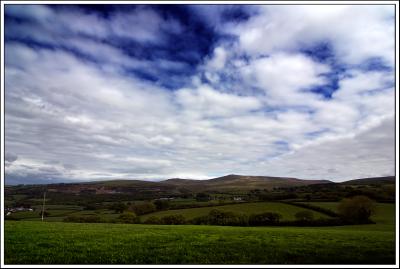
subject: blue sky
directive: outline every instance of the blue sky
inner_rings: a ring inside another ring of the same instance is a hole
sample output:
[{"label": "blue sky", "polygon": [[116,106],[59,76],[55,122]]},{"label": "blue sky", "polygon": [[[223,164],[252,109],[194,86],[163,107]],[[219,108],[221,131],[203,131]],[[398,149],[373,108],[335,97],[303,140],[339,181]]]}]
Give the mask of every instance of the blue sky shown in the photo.
[{"label": "blue sky", "polygon": [[11,184],[24,183],[112,179],[116,178],[157,180],[175,177],[202,179],[229,174],[264,175],[340,181],[354,178],[394,175],[394,6],[386,5],[262,5],[5,5],[5,138],[6,182]]}]

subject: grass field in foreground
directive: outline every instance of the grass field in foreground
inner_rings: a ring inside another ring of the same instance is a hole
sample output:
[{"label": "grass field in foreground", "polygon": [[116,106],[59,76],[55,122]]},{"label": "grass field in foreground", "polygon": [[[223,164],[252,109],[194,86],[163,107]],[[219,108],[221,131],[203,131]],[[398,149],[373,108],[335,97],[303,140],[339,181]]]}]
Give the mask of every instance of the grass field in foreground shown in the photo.
[{"label": "grass field in foreground", "polygon": [[178,226],[115,224],[94,224],[49,222],[5,221],[5,264],[391,264],[395,262],[395,231],[377,231],[375,224],[369,225],[317,228],[283,227],[243,227],[197,226],[186,225]]},{"label": "grass field in foreground", "polygon": [[238,213],[243,213],[248,215],[266,212],[274,212],[278,213],[282,215],[282,220],[294,220],[296,212],[307,210],[312,211],[315,218],[327,218],[329,217],[318,212],[306,209],[291,205],[281,203],[277,202],[259,202],[255,203],[244,203],[211,207],[193,208],[161,211],[141,216],[142,222],[151,216],[163,217],[164,216],[176,214],[181,214],[188,220],[192,219],[196,217],[207,215],[212,209],[217,209],[227,211],[232,211]]}]

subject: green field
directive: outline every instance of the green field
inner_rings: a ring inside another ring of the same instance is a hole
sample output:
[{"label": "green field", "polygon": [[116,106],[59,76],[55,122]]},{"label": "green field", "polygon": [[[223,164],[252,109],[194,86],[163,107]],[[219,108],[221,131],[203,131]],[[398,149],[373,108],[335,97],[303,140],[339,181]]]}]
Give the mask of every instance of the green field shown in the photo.
[{"label": "green field", "polygon": [[393,231],[376,231],[375,225],[363,225],[363,230],[356,226],[314,228],[284,227],[243,227],[197,226],[186,225],[178,226],[116,224],[86,224],[49,222],[5,221],[5,264],[391,264],[395,262],[395,237]]},{"label": "green field", "polygon": [[[371,219],[376,222],[382,224],[386,224],[391,225],[394,223],[395,219],[395,204],[387,203],[376,203],[375,205],[375,209],[372,215]],[[337,202],[311,202],[307,203],[309,204],[317,206],[335,211],[337,211],[337,206],[340,204]]]},{"label": "green field", "polygon": [[[393,264],[395,260],[395,204],[377,204],[373,219],[377,224],[322,227],[246,227],[175,225],[155,225],[96,223],[67,223],[59,222],[17,221],[6,220],[5,225],[5,264]],[[254,203],[244,212],[248,214],[262,210],[286,212],[287,218],[302,208],[279,203]],[[237,212],[246,209],[246,204],[230,205],[229,211],[235,208]],[[319,206],[334,209],[332,203],[311,203]],[[94,212],[83,211],[74,214],[82,213],[94,214]],[[52,210],[61,210],[66,208],[53,207]],[[212,208],[197,208],[210,210]]]},{"label": "green field", "polygon": [[[232,211],[238,213],[243,213],[248,215],[253,214],[267,212],[274,212],[282,214],[282,220],[295,220],[294,216],[297,212],[307,210],[296,206],[275,202],[258,202],[256,203],[241,203],[209,207],[204,207],[170,210],[160,211],[141,216],[141,220],[144,221],[151,216],[163,217],[164,216],[176,214],[181,214],[188,220],[201,216],[207,215],[212,209],[217,209],[227,211]],[[114,211],[105,209],[91,210],[82,210],[83,207],[67,205],[47,205],[46,210],[50,215],[46,217],[46,221],[62,221],[67,216],[82,216],[97,215],[106,220],[112,220],[117,218],[121,214],[116,214]],[[39,221],[41,218],[39,212],[41,211],[41,207],[37,206],[33,212],[20,212],[12,213],[12,218],[19,220]],[[314,218],[326,218],[327,216],[318,212],[313,211]]]},{"label": "green field", "polygon": [[[258,202],[256,203],[244,203],[228,205],[210,207],[194,208],[187,209],[169,210],[156,212],[149,214],[141,216],[142,221],[144,221],[151,216],[163,217],[168,215],[179,214],[183,215],[187,220],[206,215],[213,209],[217,209],[226,211],[230,211],[238,213],[243,213],[248,215],[266,212],[274,212],[278,213],[282,215],[282,220],[294,220],[296,212],[307,210],[296,206],[281,203],[277,202]],[[327,216],[313,210],[313,214],[315,218],[326,218]]]},{"label": "green field", "polygon": [[[82,211],[82,207],[78,206],[68,205],[46,205],[46,212],[50,214],[49,217],[45,217],[47,221],[62,221],[63,218],[68,215],[79,213],[83,213],[86,211]],[[40,214],[42,206],[34,206],[35,211],[25,211],[12,213],[11,215],[14,219],[21,220],[41,220],[41,216]]]},{"label": "green field", "polygon": [[[78,206],[62,205],[50,205],[46,206],[46,210],[50,215],[44,218],[48,222],[58,222],[63,221],[64,218],[68,216],[91,216],[96,215],[101,217],[104,221],[109,221],[117,219],[120,214],[116,213],[112,210],[105,209],[91,210],[82,210],[82,208]],[[13,219],[27,221],[41,221],[40,211],[39,206],[34,212],[30,211],[16,212],[11,215]]]}]

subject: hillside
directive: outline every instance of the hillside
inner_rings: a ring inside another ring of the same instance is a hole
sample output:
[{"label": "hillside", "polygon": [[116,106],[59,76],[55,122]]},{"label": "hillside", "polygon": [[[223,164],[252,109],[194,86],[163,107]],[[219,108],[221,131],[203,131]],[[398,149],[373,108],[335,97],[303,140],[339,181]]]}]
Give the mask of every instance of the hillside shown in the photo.
[{"label": "hillside", "polygon": [[[271,190],[274,188],[304,186],[315,184],[323,184],[332,182],[325,180],[308,180],[293,178],[254,176],[228,175],[221,177],[205,180],[198,180],[174,178],[156,182],[137,180],[116,180],[76,183],[66,183],[48,184],[46,189],[50,192],[77,193],[98,194],[133,193],[142,192],[149,192],[163,194],[176,194],[189,192],[212,191],[220,191],[224,192],[235,191],[246,191],[256,189],[264,189]],[[23,186],[7,187],[7,189],[20,188],[40,189],[43,190],[44,185],[25,185]]]},{"label": "hillside", "polygon": [[308,185],[315,184],[319,184],[330,183],[330,181],[324,180],[308,180],[293,178],[274,177],[258,176],[251,176],[233,175],[234,174],[207,180],[171,179],[165,181],[163,182],[177,187],[182,186],[191,189],[195,189],[205,191],[243,191],[255,189],[266,189],[270,190],[274,188],[285,187],[292,187]]},{"label": "hillside", "polygon": [[[83,199],[88,199],[98,202],[121,200],[144,199],[155,199],[165,197],[188,197],[200,192],[235,194],[248,194],[258,192],[257,197],[261,196],[270,197],[267,199],[281,199],[306,197],[307,193],[315,199],[330,200],[335,200],[343,196],[364,194],[381,201],[394,199],[395,191],[395,182],[394,177],[356,179],[340,183],[336,183],[326,180],[308,180],[293,178],[258,176],[244,176],[234,174],[205,180],[198,180],[174,178],[156,182],[152,181],[132,180],[114,180],[78,183],[59,183],[43,185],[21,185],[5,187],[5,196],[22,195],[28,199],[34,198],[38,199],[43,196],[43,192],[46,190],[49,198],[58,203],[69,200],[71,204],[79,197]],[[15,199],[9,197],[10,201]]]},{"label": "hillside", "polygon": [[384,184],[394,184],[395,182],[395,177],[393,176],[388,176],[386,177],[379,177],[365,178],[350,180],[343,182],[340,184],[349,185],[364,185],[379,184],[377,185]]}]

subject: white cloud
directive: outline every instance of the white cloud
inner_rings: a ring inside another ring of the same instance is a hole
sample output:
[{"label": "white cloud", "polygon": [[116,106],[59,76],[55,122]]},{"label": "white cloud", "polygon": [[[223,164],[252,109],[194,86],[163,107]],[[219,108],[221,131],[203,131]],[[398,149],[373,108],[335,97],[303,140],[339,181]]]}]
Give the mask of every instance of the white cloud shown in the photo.
[{"label": "white cloud", "polygon": [[177,92],[177,101],[184,106],[184,109],[204,115],[209,116],[232,116],[232,115],[244,113],[261,108],[262,104],[256,97],[240,96],[219,92],[207,86],[203,85],[197,89],[183,89]]},{"label": "white cloud", "polygon": [[[9,5],[5,7],[7,14],[15,17],[31,19],[38,23],[43,30],[37,32],[37,29],[29,25],[33,22],[24,22],[11,26],[15,33],[10,35],[22,35],[33,38],[39,41],[54,42],[60,42],[69,36],[84,35],[105,41],[116,37],[121,38],[125,38],[142,43],[160,43],[164,42],[165,32],[176,34],[182,33],[183,28],[179,22],[173,18],[163,18],[156,12],[149,8],[143,7],[139,7],[127,13],[123,11],[116,11],[111,14],[110,18],[106,19],[93,12],[86,12],[75,6],[71,6],[67,8],[52,9],[43,5]],[[58,35],[63,32],[63,35]]]},{"label": "white cloud", "polygon": [[337,57],[346,64],[358,64],[371,57],[382,57],[388,65],[393,65],[394,35],[394,6],[376,5],[339,5],[333,6],[329,5],[285,6],[271,6],[265,5],[261,10],[261,15],[253,16],[247,23],[230,26],[227,31],[238,34],[241,46],[245,51],[254,55],[265,54],[270,54],[281,51],[295,51],[300,47],[309,46],[319,42],[330,42]]},{"label": "white cloud", "polygon": [[[68,30],[66,32],[82,34],[96,37],[97,38],[107,38],[111,33],[111,28],[108,22],[102,19],[98,14],[92,13],[83,12],[78,8],[70,8],[68,9],[62,9],[57,12],[53,12],[51,22],[54,26],[46,27],[48,29],[52,29],[52,27],[56,27],[56,31]],[[57,36],[57,31],[55,35],[52,36]],[[76,18],[79,17],[79,19]],[[87,26],[90,25],[90,27]]]},{"label": "white cloud", "polygon": [[6,8],[7,14],[22,18],[32,19],[42,21],[40,22],[45,21],[50,17],[51,17],[53,12],[49,8],[44,5],[7,5]]},{"label": "white cloud", "polygon": [[355,71],[350,74],[350,76],[342,79],[339,84],[339,89],[332,95],[336,99],[340,99],[344,101],[349,98],[358,98],[362,95],[374,94],[374,91],[378,91],[383,89],[392,87],[393,81],[394,81],[393,74],[387,72],[375,71],[365,72],[357,71]]},{"label": "white cloud", "polygon": [[328,101],[321,104],[314,118],[315,122],[321,125],[329,126],[333,130],[340,133],[346,132],[355,128],[355,124],[359,117],[359,113],[356,107],[343,103],[334,100],[332,101]]},{"label": "white cloud", "polygon": [[393,175],[395,167],[394,156],[394,118],[392,117],[383,121],[373,128],[355,135],[309,145],[301,148],[287,155],[283,155],[278,158],[271,160],[258,168],[267,170],[274,175],[280,175],[280,171],[285,170],[288,176],[304,178],[325,179],[337,181],[342,181],[357,178]]},{"label": "white cloud", "polygon": [[268,57],[260,58],[252,61],[246,66],[241,69],[243,75],[249,83],[257,86],[262,89],[266,93],[269,103],[276,104],[304,103],[306,100],[315,99],[315,96],[302,92],[302,91],[314,86],[326,84],[326,80],[322,75],[329,72],[329,66],[312,61],[311,59],[301,54],[295,54],[277,53]]},{"label": "white cloud", "polygon": [[172,32],[178,34],[183,30],[178,21],[177,21],[172,18],[164,19],[154,11],[148,8],[138,8],[128,14],[128,15],[124,12],[119,12],[112,15],[110,24],[113,34],[116,34],[117,36],[129,38],[141,42],[145,42],[156,43],[163,42],[163,32],[166,31]]},{"label": "white cloud", "polygon": [[214,49],[213,56],[207,63],[206,66],[207,68],[211,68],[213,70],[219,70],[223,68],[224,68],[227,58],[227,54],[226,50],[222,47],[218,47]]}]

